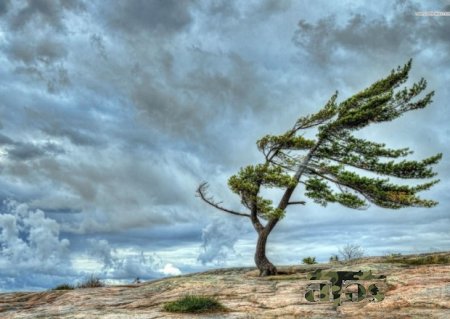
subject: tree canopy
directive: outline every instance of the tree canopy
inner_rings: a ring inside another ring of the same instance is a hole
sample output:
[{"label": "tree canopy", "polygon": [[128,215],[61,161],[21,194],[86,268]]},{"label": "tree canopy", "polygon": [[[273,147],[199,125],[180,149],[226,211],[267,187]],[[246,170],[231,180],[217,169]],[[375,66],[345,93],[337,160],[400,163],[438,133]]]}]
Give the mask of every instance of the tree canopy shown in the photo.
[{"label": "tree canopy", "polygon": [[[440,180],[436,180],[420,183],[414,180],[431,178],[437,175],[431,168],[443,157],[440,153],[421,160],[408,160],[404,158],[413,153],[409,148],[392,149],[377,141],[371,141],[355,136],[355,132],[372,124],[391,121],[410,111],[421,109],[431,103],[434,91],[423,94],[428,83],[423,78],[409,87],[399,88],[407,81],[412,62],[411,59],[403,66],[391,71],[389,75],[342,102],[337,102],[338,92],[334,93],[324,106],[316,113],[299,118],[291,129],[280,135],[266,135],[256,142],[265,159],[263,163],[244,167],[235,175],[231,176],[228,181],[229,188],[239,196],[243,205],[251,213],[241,213],[224,208],[207,195],[207,183],[201,184],[197,191],[202,199],[216,208],[235,215],[249,217],[260,237],[257,249],[264,250],[266,238],[278,221],[285,215],[288,205],[305,204],[305,201],[291,200],[294,191],[299,184],[304,185],[304,196],[325,207],[329,203],[337,203],[353,209],[365,209],[370,203],[385,208],[397,209],[407,207],[431,207],[437,205],[436,201],[421,198],[417,193],[427,190]],[[277,205],[259,194],[263,187],[284,189],[284,193]],[[407,183],[399,184],[392,181],[393,178],[412,180]],[[269,263],[264,254],[260,250],[260,256],[255,259]],[[315,130],[315,137],[306,137],[306,131]],[[261,224],[260,219],[267,220],[266,226]]]},{"label": "tree canopy", "polygon": [[[405,179],[417,179],[430,178],[436,175],[430,167],[441,159],[441,153],[419,161],[409,160],[394,161],[413,153],[408,148],[392,149],[383,144],[354,137],[353,132],[374,123],[392,121],[408,111],[423,108],[430,103],[434,91],[415,101],[411,101],[425,90],[427,83],[423,78],[409,88],[394,91],[407,80],[412,61],[392,71],[390,75],[341,103],[336,103],[337,92],[333,95],[322,109],[316,113],[298,119],[293,128],[281,135],[266,135],[257,142],[258,149],[264,154],[266,160],[264,164],[246,166],[230,178],[228,183],[231,190],[240,196],[244,206],[250,209],[255,205],[259,216],[265,219],[283,216],[285,207],[274,207],[271,201],[258,196],[261,187],[295,188],[299,182],[305,185],[305,196],[322,205],[333,202],[355,209],[365,208],[369,202],[385,208],[420,207],[430,207],[436,205],[435,201],[419,198],[417,193],[428,189],[439,181],[435,180],[414,186],[393,184],[388,178],[370,177],[351,168],[381,175]],[[302,136],[303,131],[312,128],[319,129],[315,139],[309,139]],[[302,175],[304,180],[299,180]]]}]

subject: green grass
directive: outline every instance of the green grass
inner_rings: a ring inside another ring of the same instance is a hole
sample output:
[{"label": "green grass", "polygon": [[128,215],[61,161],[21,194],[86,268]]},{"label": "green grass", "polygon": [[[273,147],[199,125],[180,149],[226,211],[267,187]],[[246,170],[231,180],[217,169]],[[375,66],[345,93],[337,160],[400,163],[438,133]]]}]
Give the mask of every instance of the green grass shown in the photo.
[{"label": "green grass", "polygon": [[72,285],[65,283],[63,284],[61,284],[52,289],[53,290],[72,290],[76,288]]},{"label": "green grass", "polygon": [[414,257],[409,257],[391,256],[387,257],[385,261],[383,262],[390,263],[400,263],[410,265],[417,265],[440,264],[450,264],[450,258],[449,256],[437,255],[430,255],[432,256]]},{"label": "green grass", "polygon": [[175,301],[166,303],[163,308],[166,311],[170,312],[193,313],[218,312],[222,312],[227,310],[219,301],[211,297],[191,295],[187,295]]}]

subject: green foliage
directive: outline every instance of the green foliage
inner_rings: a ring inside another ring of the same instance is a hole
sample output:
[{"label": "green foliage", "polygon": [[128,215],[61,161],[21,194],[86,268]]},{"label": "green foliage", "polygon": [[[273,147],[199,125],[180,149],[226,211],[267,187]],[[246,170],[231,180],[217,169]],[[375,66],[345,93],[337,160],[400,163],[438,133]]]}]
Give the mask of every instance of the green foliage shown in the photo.
[{"label": "green foliage", "polygon": [[[361,169],[375,174],[407,179],[417,179],[430,178],[436,175],[432,170],[430,166],[438,163],[443,154],[437,154],[421,161],[385,161],[384,158],[397,158],[406,156],[412,153],[408,148],[396,149],[385,148],[385,144],[368,141],[354,137],[351,132],[373,123],[393,120],[406,112],[424,107],[431,102],[432,92],[427,94],[422,99],[412,100],[426,89],[426,81],[422,79],[410,88],[405,88],[395,93],[394,90],[407,80],[408,73],[411,67],[411,60],[403,68],[399,68],[386,78],[381,80],[338,105],[338,115],[319,127],[318,137],[320,142],[310,162],[311,169],[305,174],[310,176],[306,183],[307,191],[306,195],[318,203],[324,205],[329,202],[337,202],[352,208],[364,208],[367,201],[386,208],[419,207],[432,207],[438,202],[420,199],[415,193],[428,189],[439,181],[437,180],[414,187],[391,184],[388,179],[383,179],[364,177],[347,169],[352,168]],[[332,186],[343,195],[338,195],[332,190]]]},{"label": "green foliage", "polygon": [[435,206],[437,202],[429,200],[423,200],[415,195],[418,191],[428,189],[439,181],[434,181],[429,183],[421,184],[415,187],[404,185],[398,185],[389,183],[389,179],[384,179],[364,177],[360,176],[354,172],[342,170],[337,174],[333,176],[340,185],[347,186],[357,191],[365,197],[369,201],[381,207],[387,208],[418,207],[430,207]]},{"label": "green foliage", "polygon": [[[237,174],[230,177],[228,183],[231,190],[240,197],[242,205],[249,210],[243,213],[225,208],[207,194],[207,183],[202,183],[196,191],[200,198],[218,210],[250,219],[261,240],[265,243],[268,235],[284,216],[289,205],[305,204],[304,200],[292,199],[298,184],[304,185],[304,195],[319,204],[325,206],[329,203],[337,203],[353,209],[366,209],[371,203],[384,208],[398,209],[409,207],[433,207],[439,202],[419,197],[418,193],[429,189],[440,181],[436,179],[420,183],[416,180],[433,178],[437,175],[432,169],[442,158],[441,152],[421,160],[409,160],[404,158],[413,153],[409,148],[392,149],[379,141],[371,141],[353,136],[355,132],[372,124],[391,121],[410,111],[424,108],[432,102],[433,91],[425,93],[427,83],[423,78],[409,87],[400,88],[407,80],[412,63],[411,59],[403,67],[399,67],[388,75],[360,92],[341,102],[337,102],[338,92],[334,93],[322,108],[313,114],[301,117],[297,120],[292,128],[279,135],[266,135],[257,141],[257,146],[264,156],[264,163],[243,167]],[[259,245],[255,260],[262,275],[277,272],[264,255],[265,245]],[[284,192],[277,205],[272,200],[262,197],[260,192],[266,188],[279,188]],[[345,261],[361,257],[363,253],[359,246],[349,246],[340,251]],[[310,133],[306,139],[306,130],[315,130],[315,136]],[[396,179],[407,179],[408,183],[398,183]],[[261,223],[260,218],[267,220],[265,224]]]},{"label": "green foliage", "polygon": [[257,141],[257,146],[260,151],[270,150],[272,149],[279,148],[293,150],[306,150],[311,148],[315,145],[316,141],[314,140],[307,139],[302,136],[294,136],[293,131],[289,131],[283,135],[278,136],[268,135],[265,136],[261,139]]},{"label": "green foliage", "polygon": [[[433,92],[428,93],[422,98],[418,97],[426,88],[427,83],[423,78],[410,87],[400,88],[407,81],[412,61],[392,71],[390,75],[342,102],[337,104],[337,91],[317,113],[299,118],[292,129],[280,135],[266,135],[257,142],[258,149],[265,155],[265,164],[253,165],[242,168],[237,175],[232,176],[228,183],[232,191],[240,196],[242,204],[262,218],[270,220],[283,218],[289,198],[299,182],[305,185],[305,195],[324,207],[329,203],[337,203],[353,209],[364,209],[370,203],[386,208],[396,209],[406,207],[434,207],[438,202],[417,197],[417,193],[428,189],[440,180],[435,180],[414,186],[393,184],[389,179],[370,176],[372,174],[405,179],[418,179],[433,178],[436,174],[431,168],[443,157],[440,153],[421,160],[395,160],[409,155],[413,152],[407,148],[393,149],[387,148],[385,144],[354,137],[352,133],[371,124],[394,120],[406,112],[426,107],[430,103]],[[271,200],[262,198],[259,194],[262,187],[275,187],[285,189],[288,196],[275,207]],[[302,131],[317,127],[316,139],[305,138]],[[370,174],[362,176],[356,169],[365,171]]]},{"label": "green foliage", "polygon": [[310,128],[324,123],[332,118],[336,115],[338,111],[338,107],[335,102],[338,96],[338,92],[334,92],[336,93],[330,98],[326,104],[321,110],[314,114],[302,117],[298,119],[294,127],[295,131],[302,129],[302,130]]},{"label": "green foliage", "polygon": [[[413,153],[409,148],[389,148],[381,141],[371,141],[355,136],[356,132],[372,124],[393,121],[405,113],[423,108],[431,103],[434,92],[425,92],[428,83],[422,79],[408,87],[401,87],[407,80],[412,63],[411,59],[403,66],[393,70],[389,75],[349,98],[338,103],[338,92],[332,95],[323,107],[313,114],[300,117],[292,128],[279,135],[266,135],[257,141],[257,146],[264,156],[263,163],[241,168],[239,172],[229,178],[228,185],[232,191],[240,197],[242,205],[249,211],[240,212],[226,208],[207,194],[207,183],[202,183],[196,191],[200,198],[218,210],[238,216],[249,218],[259,237],[258,251],[255,259],[261,274],[276,274],[276,268],[268,261],[264,250],[268,235],[285,215],[287,208],[291,205],[305,204],[307,202],[291,197],[300,195],[296,192],[298,184],[304,186],[304,195],[319,204],[325,206],[330,203],[336,203],[354,209],[366,209],[371,203],[383,208],[397,209],[411,207],[433,207],[439,203],[433,200],[421,198],[418,193],[428,190],[439,181],[432,167],[442,159],[441,152],[421,160],[413,160],[405,158]],[[340,251],[345,261],[361,257],[364,251],[358,246],[349,246]],[[278,188],[283,191],[279,203],[274,203],[271,198],[264,198],[262,194],[266,188]],[[268,220],[265,224],[261,223],[261,219]],[[423,179],[432,179],[424,182],[419,181]],[[397,179],[408,180],[403,183]]]},{"label": "green foliage", "polygon": [[296,181],[290,176],[284,173],[282,168],[277,166],[265,164],[260,164],[255,166],[251,165],[241,169],[237,175],[233,175],[229,180],[229,185],[232,191],[238,194],[243,194],[255,196],[258,192],[261,185],[268,187],[287,187],[296,185]]},{"label": "green foliage", "polygon": [[330,202],[337,202],[345,206],[352,208],[364,208],[366,204],[364,200],[361,199],[356,195],[348,192],[334,193],[326,182],[319,178],[314,176],[312,176],[307,180],[306,185],[306,190],[305,195],[313,199],[317,203],[321,204],[322,206],[326,206]]},{"label": "green foliage", "polygon": [[368,88],[355,95],[343,102],[338,107],[338,116],[335,121],[331,121],[320,128],[324,137],[331,131],[354,130],[359,129],[371,123],[390,121],[409,111],[423,108],[430,103],[434,92],[430,92],[420,99],[413,101],[416,97],[426,89],[426,80],[422,79],[410,88],[405,88],[399,91],[395,92],[395,90],[408,79],[408,74],[411,68],[412,59],[407,64],[392,71],[389,76],[376,82]]},{"label": "green foliage", "polygon": [[84,281],[78,284],[77,287],[78,288],[92,288],[103,287],[104,285],[104,283],[98,278],[93,275],[92,275]]},{"label": "green foliage", "polygon": [[63,284],[61,284],[52,289],[53,290],[72,290],[76,288],[72,285],[65,283]]},{"label": "green foliage", "polygon": [[303,264],[317,264],[316,259],[315,257],[305,257],[307,258],[303,258],[302,261]]},{"label": "green foliage", "polygon": [[298,182],[289,175],[284,173],[282,168],[277,166],[266,164],[261,164],[254,166],[251,165],[241,169],[238,174],[231,176],[228,182],[230,189],[241,197],[241,201],[243,205],[250,209],[255,205],[257,209],[259,216],[265,219],[278,218],[282,218],[284,215],[284,210],[272,207],[272,201],[263,198],[257,195],[261,186],[270,187],[286,187],[295,186]]},{"label": "green foliage", "polygon": [[338,262],[339,260],[339,256],[337,255],[333,255],[329,258],[329,262],[331,263]]},{"label": "green foliage", "polygon": [[219,312],[226,311],[226,309],[220,302],[213,298],[204,296],[187,295],[182,298],[172,302],[166,303],[163,308],[166,311],[170,312],[191,313]]},{"label": "green foliage", "polygon": [[384,261],[384,262],[389,263],[398,263],[410,265],[417,265],[440,264],[450,264],[450,258],[449,256],[441,255],[431,255],[429,256],[423,256],[411,258],[411,257],[392,256],[388,256]]}]

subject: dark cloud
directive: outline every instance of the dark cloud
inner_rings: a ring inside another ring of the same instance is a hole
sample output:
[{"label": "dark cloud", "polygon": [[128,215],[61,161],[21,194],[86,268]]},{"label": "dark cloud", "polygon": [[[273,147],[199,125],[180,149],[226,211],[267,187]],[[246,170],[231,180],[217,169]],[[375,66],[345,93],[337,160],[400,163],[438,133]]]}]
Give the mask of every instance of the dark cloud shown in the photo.
[{"label": "dark cloud", "polygon": [[118,1],[112,6],[106,3],[99,8],[99,15],[102,16],[113,29],[122,31],[128,34],[143,33],[149,32],[155,34],[168,34],[179,31],[189,26],[192,20],[190,9],[192,3],[187,1],[182,2],[174,0],[155,0],[151,1],[139,0],[131,1]]},{"label": "dark cloud", "polygon": [[381,15],[374,16],[361,12],[352,12],[346,23],[338,23],[335,15],[330,15],[313,23],[301,19],[294,37],[294,43],[311,59],[321,64],[326,65],[351,57],[363,58],[367,60],[382,60],[385,64],[387,59],[391,58],[392,54],[400,54],[406,57],[416,57],[428,47],[433,47],[434,51],[448,52],[450,45],[447,31],[450,27],[450,20],[437,17],[430,17],[416,16],[415,12],[426,11],[423,3],[411,2],[398,0],[390,6],[391,12]]},{"label": "dark cloud", "polygon": [[240,13],[238,8],[236,7],[236,3],[232,1],[220,0],[213,0],[215,1],[210,1],[206,2],[206,9],[210,15],[217,16],[227,17],[231,18],[239,18]]},{"label": "dark cloud", "polygon": [[15,70],[17,74],[21,74],[37,80],[46,83],[48,92],[55,93],[64,87],[68,86],[70,81],[68,72],[64,65],[64,61],[68,53],[66,47],[62,44],[60,40],[50,39],[44,37],[40,39],[31,41],[20,38],[10,40],[4,50],[11,62],[16,64]]},{"label": "dark cloud", "polygon": [[87,132],[81,129],[77,128],[66,127],[62,127],[56,124],[52,126],[45,127],[41,130],[45,133],[51,136],[58,137],[66,137],[69,141],[75,145],[80,146],[100,146],[104,145],[105,141],[103,141],[103,138],[96,135],[92,132]]},{"label": "dark cloud", "polygon": [[37,41],[23,41],[23,39],[12,39],[7,45],[5,51],[8,55],[10,59],[20,62],[26,65],[31,65],[40,62],[47,65],[58,61],[66,57],[68,52],[63,43],[62,43],[53,39],[43,38]]},{"label": "dark cloud", "polygon": [[15,68],[15,72],[20,75],[24,75],[29,78],[45,84],[48,93],[56,94],[61,92],[65,88],[69,86],[70,80],[68,72],[63,65],[54,66],[42,68],[38,66],[19,66]]},{"label": "dark cloud", "polygon": [[6,14],[11,4],[10,2],[12,1],[8,0],[5,0],[0,2],[0,16],[4,15],[5,14]]},{"label": "dark cloud", "polygon": [[0,134],[0,145],[7,145],[14,144],[13,140],[7,136],[6,136],[2,134]]},{"label": "dark cloud", "polygon": [[[60,227],[49,241],[57,252],[64,238],[70,241],[65,273],[50,274],[35,267],[28,271],[23,267],[7,276],[0,275],[0,290],[10,287],[42,287],[77,280],[85,273],[99,271],[106,279],[131,281],[133,276],[159,276],[204,269],[213,265],[230,266],[252,265],[256,236],[250,224],[215,211],[195,197],[195,189],[202,180],[210,181],[212,195],[232,209],[241,210],[240,199],[227,189],[227,178],[246,165],[263,161],[254,141],[266,134],[279,134],[292,126],[298,117],[318,110],[338,88],[341,100],[354,94],[410,58],[414,58],[411,80],[424,76],[436,93],[434,105],[390,123],[361,132],[362,136],[395,147],[411,147],[419,158],[445,150],[450,142],[448,126],[448,56],[447,19],[443,17],[416,17],[413,10],[439,10],[443,2],[403,2],[351,3],[347,6],[320,0],[313,5],[302,1],[134,1],[98,2],[29,0],[1,2],[0,58],[5,64],[0,70],[1,164],[0,199],[13,198],[23,203],[41,219],[31,228]],[[296,263],[308,254],[324,261],[348,242],[355,242],[374,254],[390,248],[405,252],[413,249],[426,250],[429,246],[446,247],[450,243],[444,229],[449,226],[448,209],[450,202],[447,178],[450,163],[445,156],[438,169],[442,181],[426,196],[441,201],[439,206],[428,211],[386,212],[375,207],[363,212],[350,211],[333,204],[325,208],[311,204],[290,209],[269,240],[269,256],[277,263]],[[5,209],[0,232],[14,234],[14,224],[23,226],[24,220],[11,210]],[[25,252],[34,254],[19,242],[30,234],[19,231],[19,236],[7,235]],[[0,269],[11,266],[13,255],[1,255]],[[279,194],[268,189],[267,194],[276,199]],[[300,189],[295,198],[304,199]]]},{"label": "dark cloud", "polygon": [[42,145],[38,145],[31,143],[18,142],[14,142],[8,138],[7,143],[10,147],[6,148],[8,156],[12,161],[22,161],[31,160],[52,155],[61,154],[65,151],[59,146],[55,144],[51,143],[46,143]]},{"label": "dark cloud", "polygon": [[[44,133],[46,137],[64,142],[68,140],[74,145],[81,146],[106,147],[107,143],[106,139],[100,127],[95,124],[99,121],[98,118],[102,114],[101,110],[95,111],[95,106],[88,108],[83,112],[78,111],[77,106],[73,105],[65,108],[60,106],[51,99],[44,98],[42,99],[37,99],[33,101],[23,109],[23,115],[25,119],[32,127],[40,132]],[[84,103],[78,100],[73,103]],[[108,123],[103,122],[103,126]]]},{"label": "dark cloud", "polygon": [[27,160],[36,158],[41,157],[45,155],[45,150],[35,145],[31,144],[29,144],[22,143],[14,146],[8,153],[9,157],[13,160]]},{"label": "dark cloud", "polygon": [[271,14],[283,12],[290,9],[292,5],[292,0],[265,0],[259,5],[261,6],[257,9],[261,14],[265,16],[269,15],[270,16]]},{"label": "dark cloud", "polygon": [[97,51],[98,53],[102,58],[106,60],[107,59],[107,55],[104,43],[103,37],[97,34],[92,34],[90,38],[91,44]]},{"label": "dark cloud", "polygon": [[51,39],[39,36],[31,41],[25,41],[21,38],[17,39],[10,39],[2,48],[11,62],[15,65],[15,70],[16,74],[25,75],[29,78],[46,83],[48,92],[53,93],[59,92],[62,88],[67,87],[70,83],[69,73],[64,64],[65,59],[67,58],[68,52],[66,48],[59,39]]},{"label": "dark cloud", "polygon": [[274,108],[275,97],[272,97],[264,75],[259,73],[255,65],[234,53],[217,55],[197,49],[190,52],[188,55],[193,64],[179,79],[163,78],[158,81],[153,80],[150,74],[143,75],[131,89],[133,101],[140,113],[142,119],[146,119],[153,125],[157,126],[170,135],[190,141],[199,138],[207,141],[206,134],[213,140],[216,134],[220,135],[222,131],[212,132],[217,128],[210,124],[220,119],[231,117],[230,121],[239,121],[249,117],[255,112],[260,116],[268,115],[270,110]]},{"label": "dark cloud", "polygon": [[[159,159],[152,153],[146,153],[138,157],[134,156],[123,157],[122,153],[106,152],[110,155],[101,155],[104,151],[94,149],[90,150],[84,149],[85,157],[77,156],[78,160],[72,159],[72,163],[66,163],[74,155],[64,154],[59,157],[43,157],[42,150],[38,154],[23,153],[14,155],[21,158],[34,159],[27,162],[18,161],[9,163],[4,168],[5,174],[33,184],[36,188],[49,191],[39,194],[40,201],[34,200],[35,205],[40,208],[83,210],[83,214],[69,227],[73,232],[82,233],[109,232],[123,231],[136,227],[166,225],[176,221],[185,222],[191,219],[194,214],[194,210],[191,206],[193,202],[197,203],[193,195],[198,182],[197,178],[190,173],[185,171],[180,163],[180,157],[187,155],[180,153]],[[51,190],[55,187],[65,191],[59,194]],[[126,190],[122,185],[127,185]]]},{"label": "dark cloud", "polygon": [[201,10],[200,14],[206,13],[210,16],[214,16],[214,21],[221,22],[212,24],[210,27],[214,29],[222,29],[222,32],[230,27],[241,26],[252,21],[259,23],[260,19],[268,19],[275,15],[288,11],[292,6],[292,0],[266,0],[253,3],[250,2],[246,3],[238,3],[234,1],[218,0],[201,2],[200,1]]},{"label": "dark cloud", "polygon": [[58,30],[65,30],[64,15],[66,11],[77,11],[85,9],[84,3],[79,0],[61,0],[57,1],[49,0],[26,0],[24,6],[19,6],[18,11],[14,13],[9,23],[12,30],[20,30],[32,23],[43,25],[47,25]]},{"label": "dark cloud", "polygon": [[[151,231],[149,231],[147,227],[139,227],[127,230],[102,234],[99,238],[104,239],[115,244],[117,248],[127,248],[144,249],[147,251],[156,251],[162,247],[165,249],[170,249],[176,247],[181,247],[185,244],[196,246],[198,247],[201,242],[202,232],[202,228],[208,219],[208,215],[198,216],[199,222],[197,223],[183,223],[160,225]],[[83,239],[84,235],[76,235],[83,246],[84,244]],[[75,237],[71,237],[73,242],[75,241]]]},{"label": "dark cloud", "polygon": [[83,2],[76,0],[63,0],[55,1],[41,0],[29,1],[15,2],[2,22],[5,31],[5,39],[0,44],[0,48],[14,65],[14,69],[17,74],[24,75],[28,78],[45,84],[49,93],[58,93],[70,84],[69,72],[64,63],[69,54],[66,40],[68,35],[66,25],[69,12],[75,13],[85,9]]}]

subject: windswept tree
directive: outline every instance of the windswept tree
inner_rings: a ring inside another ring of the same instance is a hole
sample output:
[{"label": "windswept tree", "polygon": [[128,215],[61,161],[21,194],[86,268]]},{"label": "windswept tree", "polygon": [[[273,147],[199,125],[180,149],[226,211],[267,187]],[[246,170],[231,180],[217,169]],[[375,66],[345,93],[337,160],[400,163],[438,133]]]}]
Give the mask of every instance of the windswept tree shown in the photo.
[{"label": "windswept tree", "polygon": [[[413,153],[409,148],[393,149],[377,141],[369,141],[355,136],[354,132],[374,123],[380,123],[394,120],[406,112],[424,108],[431,103],[434,91],[420,96],[426,88],[426,82],[423,78],[409,87],[400,87],[407,80],[411,65],[411,59],[407,64],[392,71],[387,77],[376,82],[366,89],[337,104],[337,92],[332,96],[321,110],[314,114],[299,118],[291,129],[281,135],[266,135],[257,142],[257,146],[264,156],[264,163],[247,166],[229,178],[228,183],[231,190],[239,196],[247,212],[240,212],[225,208],[207,193],[208,183],[202,183],[197,190],[198,196],[208,204],[223,212],[249,219],[258,235],[255,256],[255,262],[262,276],[277,274],[277,269],[266,256],[266,244],[269,234],[283,217],[290,206],[303,205],[305,201],[293,197],[294,192],[301,183],[303,195],[324,206],[328,203],[338,203],[352,209],[365,209],[371,203],[383,208],[398,209],[408,207],[434,207],[438,202],[420,198],[417,194],[428,189],[438,182],[437,180],[417,184],[417,180],[431,178],[436,175],[431,167],[441,159],[442,153],[420,160],[397,160]],[[264,198],[260,195],[262,188],[281,188],[284,192],[276,206],[272,200]],[[391,181],[389,177],[401,179],[416,180],[414,183],[398,184]],[[315,138],[305,138],[306,130],[316,130]],[[373,175],[386,176],[381,178]]]}]

